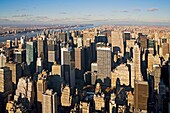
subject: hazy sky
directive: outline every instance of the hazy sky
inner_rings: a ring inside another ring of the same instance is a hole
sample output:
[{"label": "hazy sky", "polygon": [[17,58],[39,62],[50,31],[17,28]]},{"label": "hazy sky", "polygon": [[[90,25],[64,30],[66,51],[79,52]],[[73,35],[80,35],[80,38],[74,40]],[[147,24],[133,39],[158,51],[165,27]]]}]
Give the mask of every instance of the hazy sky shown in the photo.
[{"label": "hazy sky", "polygon": [[0,24],[62,24],[75,23],[79,24],[83,23],[106,24],[122,23],[141,24],[165,24],[163,25],[169,24],[170,26],[170,0],[0,0]]}]

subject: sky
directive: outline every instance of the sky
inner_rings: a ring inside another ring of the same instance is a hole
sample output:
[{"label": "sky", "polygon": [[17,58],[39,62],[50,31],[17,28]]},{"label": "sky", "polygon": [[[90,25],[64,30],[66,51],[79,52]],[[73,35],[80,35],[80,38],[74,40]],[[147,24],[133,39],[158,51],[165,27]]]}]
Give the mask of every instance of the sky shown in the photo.
[{"label": "sky", "polygon": [[166,25],[170,25],[170,0],[0,0],[0,25],[11,24],[47,24],[141,24]]}]

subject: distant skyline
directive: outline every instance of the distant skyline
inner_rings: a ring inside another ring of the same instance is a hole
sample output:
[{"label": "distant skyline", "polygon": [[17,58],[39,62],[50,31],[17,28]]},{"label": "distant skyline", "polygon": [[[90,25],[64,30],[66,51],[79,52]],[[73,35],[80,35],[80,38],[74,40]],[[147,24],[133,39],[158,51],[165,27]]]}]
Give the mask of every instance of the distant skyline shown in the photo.
[{"label": "distant skyline", "polygon": [[4,25],[6,24],[10,25],[29,24],[126,24],[155,25],[170,25],[170,0],[0,0],[0,25]]}]

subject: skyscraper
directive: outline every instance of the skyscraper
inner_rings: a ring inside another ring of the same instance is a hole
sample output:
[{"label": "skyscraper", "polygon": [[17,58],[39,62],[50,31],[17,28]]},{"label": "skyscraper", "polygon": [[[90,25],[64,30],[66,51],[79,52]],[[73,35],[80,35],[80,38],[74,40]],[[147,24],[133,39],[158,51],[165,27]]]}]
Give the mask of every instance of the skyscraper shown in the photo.
[{"label": "skyscraper", "polygon": [[112,47],[114,53],[117,54],[119,50],[120,54],[121,52],[123,56],[124,53],[124,51],[123,38],[122,33],[118,31],[112,31],[111,33]]},{"label": "skyscraper", "polygon": [[74,54],[72,48],[61,48],[61,60],[62,72],[62,76],[64,79],[66,85],[67,83],[70,87],[74,87],[75,85],[75,69],[73,68],[75,68],[74,64],[75,66],[74,61]]},{"label": "skyscraper", "polygon": [[43,61],[41,57],[39,57],[37,58],[36,67],[36,72],[41,73],[43,69]]},{"label": "skyscraper", "polygon": [[7,60],[5,55],[1,53],[0,56],[0,67],[4,67],[6,62],[6,60]]},{"label": "skyscraper", "polygon": [[42,35],[40,36],[42,37],[38,38],[37,43],[38,57],[41,57],[43,62],[43,69],[48,69],[48,53],[47,40],[45,36],[46,35]]},{"label": "skyscraper", "polygon": [[26,42],[26,60],[27,64],[29,67],[31,71],[31,74],[34,74],[36,71],[36,63],[37,55],[36,51],[37,47],[36,42],[32,41],[28,41],[30,42]]},{"label": "skyscraper", "polygon": [[48,88],[45,92],[45,93],[42,94],[42,98],[43,96],[42,101],[42,113],[57,113],[58,111],[57,107],[58,105],[57,99],[58,101],[57,97],[57,93],[55,91],[54,93],[52,89],[49,90]]},{"label": "skyscraper", "polygon": [[70,96],[70,89],[68,85],[67,85],[63,88],[61,98],[61,105],[67,107],[71,106],[72,100],[72,96]]},{"label": "skyscraper", "polygon": [[8,97],[11,93],[12,95],[12,73],[10,69],[8,68],[10,67],[1,67],[0,70],[0,104],[2,105],[2,109],[0,109],[0,112],[3,112],[5,108],[5,106],[8,101]]},{"label": "skyscraper", "polygon": [[135,74],[135,78],[138,80],[142,80],[142,79],[141,76],[142,78],[141,71],[141,55],[140,57],[141,53],[140,55],[140,49],[137,44],[136,44],[133,49],[133,60],[134,66],[135,70],[134,68]]},{"label": "skyscraper", "polygon": [[76,78],[83,78],[83,74],[85,70],[85,59],[84,48],[80,47],[81,48],[75,48],[75,68]]},{"label": "skyscraper", "polygon": [[51,71],[51,68],[54,62],[57,61],[57,42],[54,40],[50,39],[49,38],[47,42],[48,46],[48,70]]},{"label": "skyscraper", "polygon": [[145,81],[143,81],[135,80],[134,91],[134,107],[136,112],[140,110],[148,111],[147,110],[148,98],[149,94],[149,90],[148,83]]},{"label": "skyscraper", "polygon": [[14,54],[14,58],[13,61],[19,63],[26,62],[26,50],[24,49],[15,49],[13,53]]},{"label": "skyscraper", "polygon": [[18,82],[16,91],[14,96],[14,100],[18,102],[23,104],[23,105],[29,109],[32,109],[34,105],[35,93],[34,88],[34,84],[31,78],[25,77],[21,77],[23,78],[20,78]]},{"label": "skyscraper", "polygon": [[21,64],[19,63],[9,62],[5,64],[7,65],[5,66],[9,67],[12,72],[12,77],[13,89],[13,93],[16,89],[19,78],[22,76],[22,71]]},{"label": "skyscraper", "polygon": [[42,101],[43,97],[42,99],[42,94],[45,93],[46,89],[47,91],[47,74],[44,72],[42,72],[42,73],[38,75],[37,88],[37,107],[38,113],[42,113]]},{"label": "skyscraper", "polygon": [[111,47],[109,46],[105,46],[107,45],[100,43],[102,44],[98,43],[97,46],[97,64],[98,68],[97,71],[98,69],[97,75],[98,73],[98,79],[101,79],[103,83],[105,83],[103,82],[107,79],[106,78],[110,79],[111,72],[112,66],[112,62]]}]

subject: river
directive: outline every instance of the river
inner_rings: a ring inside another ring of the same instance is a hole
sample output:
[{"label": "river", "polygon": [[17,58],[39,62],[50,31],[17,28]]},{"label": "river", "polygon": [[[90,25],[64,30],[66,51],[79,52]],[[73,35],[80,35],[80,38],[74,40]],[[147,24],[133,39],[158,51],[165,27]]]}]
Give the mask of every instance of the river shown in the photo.
[{"label": "river", "polygon": [[[33,37],[38,35],[36,34],[40,34],[44,31],[43,30],[41,31],[32,32],[22,33],[17,34],[14,36],[0,36],[0,42],[5,42],[7,40],[14,40],[15,38],[19,38],[23,36],[29,37]],[[67,28],[63,31],[72,30],[82,30],[86,28],[91,28],[95,27],[92,25],[90,26],[86,26],[74,28],[71,28],[67,29]],[[59,31],[59,29],[57,30],[58,29],[54,29],[54,31]]]}]

